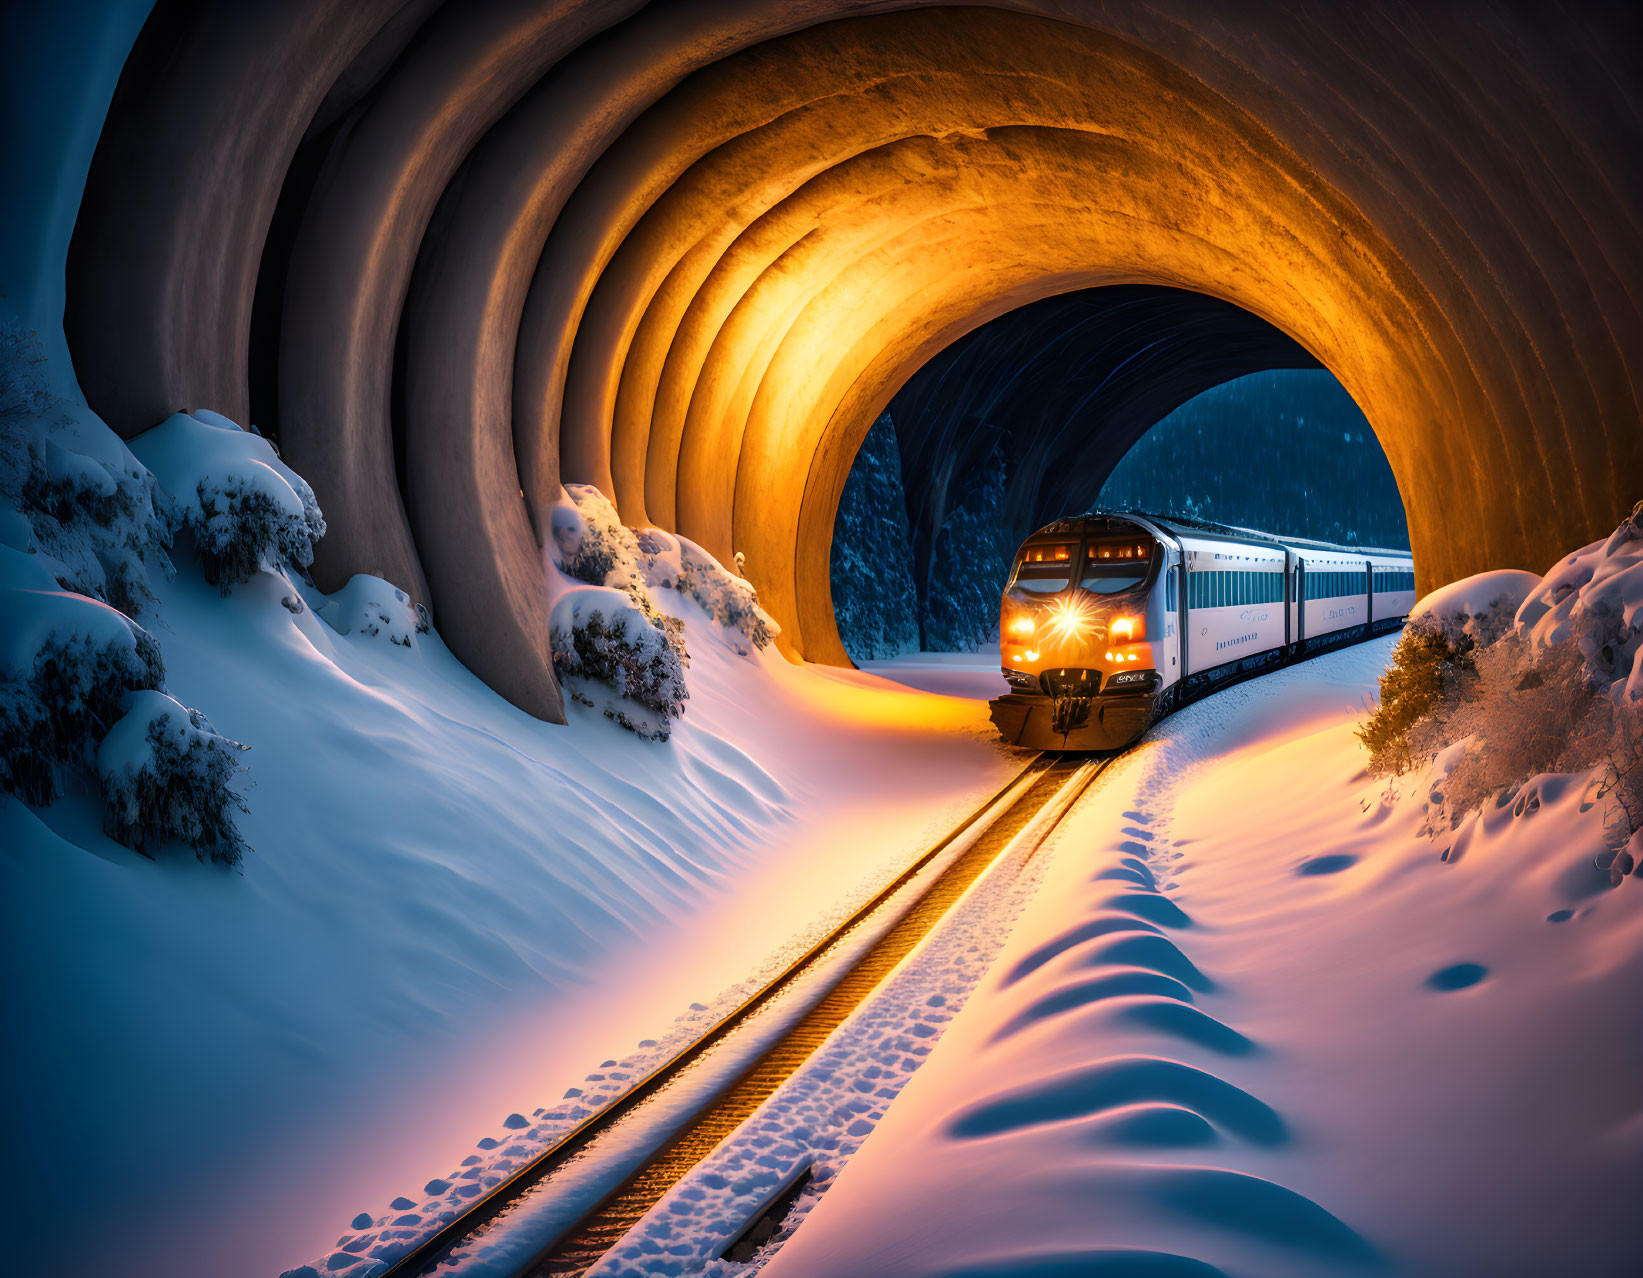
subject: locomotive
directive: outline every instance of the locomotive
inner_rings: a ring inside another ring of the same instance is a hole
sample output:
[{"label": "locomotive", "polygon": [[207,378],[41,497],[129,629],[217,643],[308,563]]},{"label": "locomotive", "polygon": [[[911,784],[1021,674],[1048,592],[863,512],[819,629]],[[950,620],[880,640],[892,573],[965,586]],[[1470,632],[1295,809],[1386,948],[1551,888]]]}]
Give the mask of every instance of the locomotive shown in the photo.
[{"label": "locomotive", "polygon": [[1416,599],[1412,561],[1408,551],[1341,546],[1171,516],[1100,511],[1056,521],[1029,536],[1017,552],[1002,602],[1000,623],[1001,669],[1011,691],[990,703],[992,721],[1007,742],[1041,750],[1101,751],[1126,747],[1168,712],[1237,680],[1401,627]]}]

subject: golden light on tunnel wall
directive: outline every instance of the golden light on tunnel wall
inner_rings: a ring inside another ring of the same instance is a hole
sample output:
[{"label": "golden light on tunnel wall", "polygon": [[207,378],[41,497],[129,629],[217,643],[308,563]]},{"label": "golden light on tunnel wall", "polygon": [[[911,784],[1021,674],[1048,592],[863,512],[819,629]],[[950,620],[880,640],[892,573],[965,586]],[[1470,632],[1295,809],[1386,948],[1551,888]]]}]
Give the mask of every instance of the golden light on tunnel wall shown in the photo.
[{"label": "golden light on tunnel wall", "polygon": [[[725,559],[739,549],[793,656],[844,663],[831,611],[827,567],[832,521],[845,475],[867,427],[907,376],[936,350],[983,321],[1040,296],[1106,283],[1145,282],[1195,289],[1237,303],[1300,340],[1333,372],[1369,415],[1401,485],[1423,568],[1444,577],[1457,551],[1436,537],[1438,495],[1476,484],[1446,435],[1427,428],[1438,412],[1497,412],[1442,363],[1444,316],[1398,255],[1356,207],[1256,121],[1166,59],[1113,36],[1027,16],[972,9],[902,13],[826,24],[761,45],[699,73],[676,102],[713,141],[653,203],[629,241],[643,246],[644,270],[622,268],[625,245],[589,302],[601,325],[577,337],[575,359],[616,370],[600,384],[574,382],[567,391],[565,429],[632,523],[662,517]],[[855,92],[837,93],[838,67],[849,66]]]}]

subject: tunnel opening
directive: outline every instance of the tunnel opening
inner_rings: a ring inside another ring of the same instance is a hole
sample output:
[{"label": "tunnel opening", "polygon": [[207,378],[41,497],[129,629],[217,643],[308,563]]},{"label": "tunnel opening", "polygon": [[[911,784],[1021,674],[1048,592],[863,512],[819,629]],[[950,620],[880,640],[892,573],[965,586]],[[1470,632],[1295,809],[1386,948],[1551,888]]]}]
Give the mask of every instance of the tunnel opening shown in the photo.
[{"label": "tunnel opening", "polygon": [[1007,312],[952,343],[914,372],[871,426],[851,465],[835,517],[828,575],[840,639],[852,661],[886,659],[910,653],[979,651],[997,643],[998,598],[1017,546],[1039,526],[1093,508],[1145,511],[1351,545],[1407,546],[1407,524],[1395,477],[1367,418],[1338,380],[1295,340],[1241,307],[1190,291],[1156,286],[1111,286],[1056,296]]}]

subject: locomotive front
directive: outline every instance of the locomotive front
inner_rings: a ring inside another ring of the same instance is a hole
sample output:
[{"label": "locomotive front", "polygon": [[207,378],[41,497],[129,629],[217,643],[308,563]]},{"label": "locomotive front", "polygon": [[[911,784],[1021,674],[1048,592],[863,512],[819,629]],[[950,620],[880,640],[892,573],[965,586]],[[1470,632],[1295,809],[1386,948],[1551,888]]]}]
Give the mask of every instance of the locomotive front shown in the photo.
[{"label": "locomotive front", "polygon": [[993,721],[1008,741],[1038,749],[1114,749],[1134,741],[1151,721],[1162,682],[1158,659],[1165,620],[1161,586],[1167,579],[1162,547],[1155,536],[1137,523],[1108,516],[1055,522],[1029,537],[1019,550],[1003,597],[1000,624],[1002,669],[1012,693],[991,703]]}]

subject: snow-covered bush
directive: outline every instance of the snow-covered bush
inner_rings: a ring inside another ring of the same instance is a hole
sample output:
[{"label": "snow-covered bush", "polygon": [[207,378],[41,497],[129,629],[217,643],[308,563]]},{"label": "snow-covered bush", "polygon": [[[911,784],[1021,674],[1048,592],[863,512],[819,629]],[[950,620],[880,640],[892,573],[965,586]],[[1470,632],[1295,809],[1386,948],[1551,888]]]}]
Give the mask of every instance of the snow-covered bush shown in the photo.
[{"label": "snow-covered bush", "polygon": [[1608,539],[1569,555],[1540,582],[1518,612],[1517,622],[1537,652],[1572,641],[1582,652],[1584,676],[1618,705],[1643,702],[1643,505],[1641,501]]},{"label": "snow-covered bush", "polygon": [[118,716],[128,691],[163,687],[164,672],[159,647],[148,632],[114,608],[85,596],[59,590],[41,558],[0,546],[0,612],[7,618],[3,649],[0,653],[0,785],[28,802],[43,806],[55,799],[54,769],[88,770],[94,759],[96,742]]},{"label": "snow-covered bush", "polygon": [[[144,628],[108,604],[58,588],[44,556],[0,545],[0,613],[7,621],[0,656],[0,788],[37,807],[55,801],[59,773],[77,774],[101,782],[106,803],[105,827],[111,836],[140,851],[154,840],[178,838],[215,860],[237,863],[243,849],[230,812],[244,804],[229,788],[233,744],[215,735],[204,718],[164,695],[164,669],[158,644]],[[154,741],[138,746],[150,723],[163,718]]]},{"label": "snow-covered bush", "polygon": [[565,486],[581,522],[576,542],[559,541],[559,526],[555,525],[557,557],[563,572],[585,583],[621,591],[655,629],[661,632],[683,662],[689,663],[681,622],[659,610],[649,594],[637,532],[623,524],[613,504],[593,485],[573,484]]},{"label": "snow-covered bush", "polygon": [[0,323],[0,497],[25,519],[32,538],[60,585],[109,603],[133,616],[154,600],[149,570],[170,574],[171,506],[151,475],[111,431],[85,407],[52,396],[37,366],[45,361],[37,343],[13,323]]},{"label": "snow-covered bush", "polygon": [[682,557],[680,570],[675,588],[691,597],[719,624],[742,634],[757,648],[767,647],[781,630],[777,622],[759,606],[756,590],[750,582],[727,571],[717,560],[687,539],[680,538]]},{"label": "snow-covered bush", "polygon": [[325,534],[325,523],[310,485],[280,461],[270,442],[215,413],[198,409],[192,414],[178,413],[132,441],[132,449],[176,503],[179,525],[190,532],[207,581],[227,589],[265,567],[276,568],[288,563],[303,569],[313,562],[314,544]]},{"label": "snow-covered bush", "polygon": [[568,591],[554,605],[549,633],[556,673],[575,699],[594,704],[581,682],[588,679],[610,686],[620,698],[652,713],[633,715],[620,705],[606,703],[605,715],[647,739],[668,740],[670,719],[682,717],[687,693],[683,660],[666,633],[656,628],[625,593],[612,588],[585,586]]},{"label": "snow-covered bush", "polygon": [[417,635],[429,632],[429,622],[426,610],[412,602],[404,591],[381,578],[365,574],[355,574],[343,588],[328,597],[328,602],[318,609],[319,615],[339,633],[380,637],[397,646],[415,649]]},{"label": "snow-covered bush", "polygon": [[[652,528],[636,532],[646,582],[649,587],[674,590],[693,599],[714,622],[724,629],[727,640],[734,634],[757,650],[766,647],[780,632],[780,625],[759,605],[754,585],[724,568],[711,554],[687,538]],[[732,644],[741,655],[748,655],[751,649],[738,641]]]},{"label": "snow-covered bush", "polygon": [[176,839],[195,849],[196,857],[238,866],[246,848],[234,822],[234,811],[246,811],[244,801],[228,785],[239,769],[236,755],[247,748],[218,734],[204,716],[158,691],[146,690],[128,693],[121,718],[110,728],[97,751],[96,766],[106,795],[105,830],[110,836],[144,854],[151,844]]},{"label": "snow-covered bush", "polygon": [[1643,507],[1641,502],[1610,538],[1570,555],[1541,580],[1525,573],[1484,573],[1434,593],[1417,605],[1381,682],[1381,699],[1360,729],[1375,775],[1399,776],[1432,762],[1427,798],[1429,829],[1451,828],[1488,802],[1512,802],[1536,774],[1595,771],[1597,794],[1609,802],[1607,862],[1616,882],[1634,869],[1643,848]]},{"label": "snow-covered bush", "polygon": [[1379,702],[1358,735],[1370,750],[1371,769],[1378,775],[1400,775],[1429,753],[1440,731],[1438,710],[1446,704],[1459,706],[1476,675],[1475,650],[1495,643],[1511,630],[1516,612],[1540,582],[1533,574],[1508,570],[1480,574],[1452,583],[1423,598],[1412,612],[1381,683]]},{"label": "snow-covered bush", "polygon": [[849,656],[858,661],[893,657],[919,647],[918,601],[913,579],[912,544],[897,440],[890,414],[883,413],[868,432],[846,479],[834,524],[830,561],[831,594],[840,638]]},{"label": "snow-covered bush", "polygon": [[598,489],[587,485],[568,485],[567,498],[551,509],[548,552],[556,597],[550,616],[550,638],[556,673],[573,701],[597,706],[595,682],[615,691],[616,701],[604,701],[605,716],[649,739],[668,740],[670,719],[682,717],[686,692],[685,668],[689,665],[684,620],[665,610],[653,592],[667,589],[692,598],[719,628],[716,637],[744,656],[769,644],[781,628],[760,606],[753,585],[722,567],[711,554],[685,538],[655,529],[636,530],[623,525],[614,506]]}]

